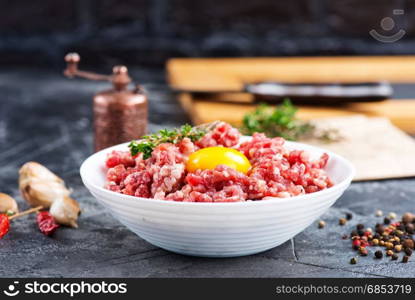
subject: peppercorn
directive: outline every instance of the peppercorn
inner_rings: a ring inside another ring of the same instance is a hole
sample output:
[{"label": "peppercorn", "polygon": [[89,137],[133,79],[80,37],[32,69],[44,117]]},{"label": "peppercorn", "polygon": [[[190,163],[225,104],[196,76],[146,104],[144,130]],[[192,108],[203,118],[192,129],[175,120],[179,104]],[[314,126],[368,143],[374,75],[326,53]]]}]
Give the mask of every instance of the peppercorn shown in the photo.
[{"label": "peppercorn", "polygon": [[391,258],[392,260],[396,260],[400,257],[396,254],[393,254]]},{"label": "peppercorn", "polygon": [[410,248],[406,248],[404,251],[407,256],[411,256],[413,252]]},{"label": "peppercorn", "polygon": [[350,264],[356,264],[357,262],[357,260],[354,256],[352,259],[351,257]]},{"label": "peppercorn", "polygon": [[368,252],[366,248],[364,247],[359,247],[359,248],[358,250],[360,255],[363,256],[367,256],[368,254]]},{"label": "peppercorn", "polygon": [[406,256],[403,256],[402,262],[405,263],[407,263],[409,260],[409,256],[405,255]]},{"label": "peppercorn", "polygon": [[352,244],[352,248],[355,250],[358,250],[361,245],[361,241],[356,239],[357,240],[353,240]]},{"label": "peppercorn", "polygon": [[348,239],[348,235],[347,234],[343,234],[342,237],[343,241],[344,240]]},{"label": "peppercorn", "polygon": [[414,215],[412,213],[408,212],[407,212],[403,214],[402,219],[403,223],[412,223],[414,219]]},{"label": "peppercorn", "polygon": [[369,233],[373,233],[373,232],[372,228],[368,227],[369,228],[366,228],[365,232]]},{"label": "peppercorn", "polygon": [[374,253],[374,254],[377,259],[381,259],[383,256],[383,255],[382,251],[378,250]]},{"label": "peppercorn", "polygon": [[355,230],[354,229],[351,233],[351,237],[358,236],[359,236],[358,232]]},{"label": "peppercorn", "polygon": [[386,253],[387,256],[392,256],[394,254],[392,250],[387,250]]},{"label": "peppercorn", "polygon": [[383,216],[383,212],[380,210],[376,210],[375,215],[376,216],[378,217]]},{"label": "peppercorn", "polygon": [[414,249],[414,241],[411,239],[405,239],[403,242],[403,246],[406,248]]},{"label": "peppercorn", "polygon": [[375,229],[378,234],[382,234],[384,231],[384,226],[380,224],[377,224],[380,226],[376,226],[376,228]]},{"label": "peppercorn", "polygon": [[406,230],[409,234],[413,234],[414,232],[414,228],[415,230],[414,224],[407,224],[405,228]]},{"label": "peppercorn", "polygon": [[388,218],[391,219],[396,219],[397,216],[396,213],[392,212],[390,214],[389,212]]},{"label": "peppercorn", "polygon": [[379,245],[379,240],[377,239],[373,239],[372,242],[373,245],[375,246]]},{"label": "peppercorn", "polygon": [[363,230],[365,226],[362,224],[357,224],[356,227],[357,230]]},{"label": "peppercorn", "polygon": [[345,218],[340,218],[339,221],[339,225],[343,226],[344,225],[348,222],[347,221]]},{"label": "peppercorn", "polygon": [[379,246],[384,246],[385,244],[386,243],[382,240],[380,241],[379,242]]},{"label": "peppercorn", "polygon": [[403,224],[399,224],[397,227],[397,229],[402,230],[400,231],[405,231],[405,225]]},{"label": "peppercorn", "polygon": [[396,230],[395,233],[398,237],[403,235],[404,233],[400,230]]},{"label": "peppercorn", "polygon": [[389,222],[391,222],[389,218],[385,217],[384,220],[384,224],[387,225],[391,223]]},{"label": "peppercorn", "polygon": [[352,213],[346,213],[345,215],[347,220],[351,220],[353,217]]},{"label": "peppercorn", "polygon": [[325,227],[326,226],[326,222],[322,220],[321,219],[318,223],[318,228],[321,229]]},{"label": "peppercorn", "polygon": [[359,236],[363,236],[364,235],[364,231],[363,230],[359,230],[357,231]]},{"label": "peppercorn", "polygon": [[386,242],[385,245],[385,246],[388,250],[392,250],[394,247],[395,246],[391,243],[390,242]]},{"label": "peppercorn", "polygon": [[395,252],[400,252],[402,249],[402,245],[395,245],[394,248]]}]

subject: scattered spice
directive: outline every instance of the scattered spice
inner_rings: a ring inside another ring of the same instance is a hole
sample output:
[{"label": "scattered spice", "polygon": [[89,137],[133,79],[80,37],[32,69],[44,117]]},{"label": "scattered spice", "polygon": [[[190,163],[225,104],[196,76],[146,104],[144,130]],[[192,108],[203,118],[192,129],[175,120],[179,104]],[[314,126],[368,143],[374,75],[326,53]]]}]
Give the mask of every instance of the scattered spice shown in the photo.
[{"label": "scattered spice", "polygon": [[326,222],[322,220],[321,219],[318,223],[318,228],[321,229],[325,227],[326,226]]},{"label": "scattered spice", "polygon": [[347,234],[343,234],[342,237],[343,241],[344,240],[348,239],[349,236]]},{"label": "scattered spice", "polygon": [[346,218],[348,221],[352,219],[353,217],[352,213],[346,213]]},{"label": "scattered spice", "polygon": [[403,256],[402,262],[405,263],[407,263],[409,260],[409,256],[405,255],[406,256]]},{"label": "scattered spice", "polygon": [[414,249],[414,244],[415,244],[413,240],[408,238],[409,239],[405,239],[403,242],[403,246],[406,248]]},{"label": "scattered spice", "polygon": [[348,222],[347,221],[345,218],[340,218],[339,221],[339,225],[343,226],[344,225]]},{"label": "scattered spice", "polygon": [[390,214],[389,212],[388,218],[391,219],[396,219],[397,216],[396,213],[392,212]]},{"label": "scattered spice", "polygon": [[405,213],[402,217],[402,221],[404,224],[411,223],[414,221],[414,215],[412,213],[409,212]]},{"label": "scattered spice", "polygon": [[357,259],[354,257],[350,259],[350,264],[356,264],[357,263]]},{"label": "scattered spice", "polygon": [[367,256],[368,254],[368,250],[364,247],[359,247],[359,254],[362,256]]},{"label": "scattered spice", "polygon": [[380,210],[376,210],[375,215],[376,217],[380,217],[383,216],[383,212]]},{"label": "scattered spice", "polygon": [[357,224],[356,227],[357,230],[363,230],[365,226],[362,224]]},{"label": "scattered spice", "polygon": [[38,213],[37,217],[37,221],[39,229],[42,233],[48,236],[52,235],[56,230],[59,226],[55,221],[53,217],[50,213],[46,211],[43,211]]},{"label": "scattered spice", "polygon": [[[365,228],[364,224],[357,224],[356,229],[351,231],[350,238],[352,242],[352,248],[362,256],[366,256],[368,252],[367,246],[378,246],[386,248],[385,255],[391,257],[391,260],[397,260],[399,257],[397,253],[404,252],[407,258],[404,260],[408,261],[413,252],[415,245],[415,241],[413,235],[415,223],[415,219],[413,213],[405,213],[399,221],[391,221],[398,218],[392,213],[384,219],[384,224],[377,223],[374,228],[374,230],[370,227]],[[384,254],[381,250],[374,251],[374,257],[378,259],[382,258]]]},{"label": "scattered spice", "polygon": [[415,230],[415,228],[414,224],[408,224],[405,226],[405,230],[410,234],[414,234]]},{"label": "scattered spice", "polygon": [[383,255],[382,251],[378,250],[374,253],[375,257],[375,258],[380,259],[384,256]]}]

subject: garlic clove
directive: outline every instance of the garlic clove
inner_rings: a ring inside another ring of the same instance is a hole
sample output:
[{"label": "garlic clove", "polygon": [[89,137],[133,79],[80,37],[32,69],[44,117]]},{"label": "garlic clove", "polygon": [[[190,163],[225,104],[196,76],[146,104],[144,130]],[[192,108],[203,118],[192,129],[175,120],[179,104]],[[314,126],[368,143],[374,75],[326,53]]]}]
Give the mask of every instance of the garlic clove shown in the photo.
[{"label": "garlic clove", "polygon": [[49,181],[53,181],[63,183],[63,180],[48,169],[42,165],[36,162],[27,162],[20,168],[19,172],[20,178],[18,178],[24,182],[27,179],[37,178],[42,179]]},{"label": "garlic clove", "polygon": [[77,219],[80,213],[80,209],[79,205],[77,201],[67,196],[57,199],[52,204],[49,211],[52,216],[53,216],[57,223],[68,226],[76,228],[78,227],[77,223]]},{"label": "garlic clove", "polygon": [[0,193],[0,213],[4,213],[11,212],[15,214],[19,212],[17,203],[14,198],[4,193]]},{"label": "garlic clove", "polygon": [[41,206],[45,208],[49,208],[56,199],[59,199],[69,195],[69,191],[63,186],[59,183],[55,182],[45,181],[34,179],[21,190],[23,196],[26,200],[32,207]]},{"label": "garlic clove", "polygon": [[24,199],[33,207],[38,206],[42,206],[48,209],[55,200],[67,196],[69,196],[70,192],[65,186],[64,181],[45,167],[35,162],[29,162],[24,164],[19,171],[19,188]]}]

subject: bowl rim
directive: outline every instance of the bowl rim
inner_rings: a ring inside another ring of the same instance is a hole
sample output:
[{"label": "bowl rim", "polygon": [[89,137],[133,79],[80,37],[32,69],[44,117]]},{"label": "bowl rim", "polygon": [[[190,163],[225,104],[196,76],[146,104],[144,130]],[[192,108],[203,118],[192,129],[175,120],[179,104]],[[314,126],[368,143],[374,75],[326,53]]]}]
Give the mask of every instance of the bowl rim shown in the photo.
[{"label": "bowl rim", "polygon": [[[124,146],[128,146],[129,142],[118,144],[101,150],[91,155],[82,162],[80,169],[80,174],[83,184],[90,190],[94,190],[107,195],[110,197],[115,197],[152,204],[156,204],[175,206],[196,206],[200,207],[204,206],[208,207],[247,206],[253,206],[282,203],[289,201],[299,201],[322,196],[332,193],[343,191],[349,186],[355,175],[356,171],[352,163],[343,157],[333,152],[311,145],[304,143],[289,141],[285,141],[285,143],[294,147],[297,145],[306,150],[310,149],[328,154],[330,159],[334,158],[342,163],[348,171],[348,173],[344,180],[343,180],[329,188],[312,193],[295,196],[291,197],[281,198],[274,197],[270,199],[262,200],[252,200],[233,202],[196,202],[174,201],[169,201],[162,199],[146,198],[122,194],[112,191],[111,191],[88,180],[87,170],[88,163],[98,156]],[[242,136],[245,138],[251,138],[251,136]]]}]

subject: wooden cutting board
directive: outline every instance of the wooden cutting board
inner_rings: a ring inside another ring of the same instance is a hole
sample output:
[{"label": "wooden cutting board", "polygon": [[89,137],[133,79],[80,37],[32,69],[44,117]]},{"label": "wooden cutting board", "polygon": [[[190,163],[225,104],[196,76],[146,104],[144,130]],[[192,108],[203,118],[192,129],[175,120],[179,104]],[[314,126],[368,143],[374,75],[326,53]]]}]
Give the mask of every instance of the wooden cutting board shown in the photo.
[{"label": "wooden cutting board", "polygon": [[[286,58],[249,58],[197,59],[172,59],[167,62],[168,80],[172,87],[180,90],[203,91],[240,91],[245,83],[271,80],[285,82],[367,82],[385,80],[395,83],[415,83],[415,56],[381,56],[379,57],[308,57]],[[411,134],[415,134],[415,99],[406,99],[404,100],[390,100],[382,102],[353,104],[340,107],[326,107],[300,106],[298,117],[305,119],[313,119],[322,117],[343,116],[352,115],[357,113],[369,116],[384,117],[390,119],[393,124]],[[214,99],[197,99],[189,93],[182,93],[177,97],[195,124],[204,123],[219,119],[235,125],[239,125],[244,114],[254,109],[256,105],[218,102],[213,102],[208,100],[219,100],[219,95]]]},{"label": "wooden cutting board", "polygon": [[415,140],[391,124],[390,120],[383,118],[371,118],[361,115],[355,115],[344,117],[317,119],[312,122],[319,128],[332,128],[337,130],[342,138],[337,142],[327,143],[317,140],[302,140],[302,142],[315,145],[341,155],[351,161],[356,169],[355,181],[408,177],[415,176]]},{"label": "wooden cutting board", "polygon": [[[298,116],[300,119],[309,120],[318,118],[329,117],[349,116],[357,114],[362,114],[373,117],[383,117],[389,119],[394,125],[410,134],[415,134],[415,99],[401,99],[397,100],[387,100],[382,102],[370,103],[357,103],[339,107],[299,106]],[[195,99],[188,93],[183,93],[177,97],[182,106],[188,114],[194,124],[199,124],[211,122],[217,120],[221,120],[240,127],[242,119],[245,114],[254,110],[257,105],[247,104],[224,103]]]}]

